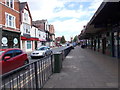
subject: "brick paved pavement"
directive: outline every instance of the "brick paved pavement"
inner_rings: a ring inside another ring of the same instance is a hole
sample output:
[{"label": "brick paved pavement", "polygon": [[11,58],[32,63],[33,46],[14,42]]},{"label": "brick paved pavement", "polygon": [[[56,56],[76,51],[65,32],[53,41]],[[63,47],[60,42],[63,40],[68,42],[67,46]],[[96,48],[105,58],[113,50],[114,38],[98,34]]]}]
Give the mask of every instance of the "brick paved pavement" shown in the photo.
[{"label": "brick paved pavement", "polygon": [[71,51],[63,62],[63,67],[61,73],[57,73],[53,74],[46,84],[45,84],[44,88],[117,88],[118,86],[118,64],[117,59],[113,58],[109,56],[104,55],[98,52],[95,52],[89,49],[83,49],[77,46],[76,48]]}]

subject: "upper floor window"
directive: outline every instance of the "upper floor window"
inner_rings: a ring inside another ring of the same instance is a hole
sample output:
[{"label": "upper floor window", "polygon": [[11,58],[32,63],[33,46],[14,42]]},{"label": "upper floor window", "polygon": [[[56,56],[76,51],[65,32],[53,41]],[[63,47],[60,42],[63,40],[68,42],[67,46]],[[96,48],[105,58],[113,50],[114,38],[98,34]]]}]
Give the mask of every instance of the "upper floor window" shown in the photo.
[{"label": "upper floor window", "polygon": [[14,8],[14,0],[6,0],[6,5],[10,7],[10,8]]},{"label": "upper floor window", "polygon": [[24,13],[24,20],[27,21],[28,21],[28,14],[26,13]]},{"label": "upper floor window", "polygon": [[10,27],[15,28],[15,16],[11,15],[12,14],[5,13],[6,19],[6,26]]},{"label": "upper floor window", "polygon": [[30,25],[26,24],[23,25],[24,33],[30,34]]}]

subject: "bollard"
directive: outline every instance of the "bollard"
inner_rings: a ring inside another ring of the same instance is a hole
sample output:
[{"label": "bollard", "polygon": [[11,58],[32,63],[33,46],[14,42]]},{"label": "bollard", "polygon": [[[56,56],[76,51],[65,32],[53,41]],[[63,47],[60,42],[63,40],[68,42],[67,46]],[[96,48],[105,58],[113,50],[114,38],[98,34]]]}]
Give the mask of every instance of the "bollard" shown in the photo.
[{"label": "bollard", "polygon": [[62,52],[58,52],[54,54],[54,73],[60,73],[62,66]]}]

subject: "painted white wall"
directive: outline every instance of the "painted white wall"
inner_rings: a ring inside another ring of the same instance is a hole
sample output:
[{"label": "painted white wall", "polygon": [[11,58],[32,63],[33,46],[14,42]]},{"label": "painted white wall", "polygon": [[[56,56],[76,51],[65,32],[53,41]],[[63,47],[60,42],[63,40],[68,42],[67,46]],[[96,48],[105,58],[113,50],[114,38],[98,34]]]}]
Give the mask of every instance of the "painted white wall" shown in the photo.
[{"label": "painted white wall", "polygon": [[40,31],[40,39],[47,41],[46,40],[46,33],[42,31]]},{"label": "painted white wall", "polygon": [[[24,11],[21,16],[22,16],[22,24],[20,26],[21,35],[23,35],[23,33],[26,33],[26,29],[25,31],[26,25],[28,29],[29,28],[30,33],[31,31],[31,19],[29,14],[27,10],[24,9]],[[26,34],[31,34],[29,33],[28,33]]]},{"label": "painted white wall", "polygon": [[27,24],[31,25],[31,19],[29,13],[25,8],[24,11],[22,14],[22,21],[23,23],[27,23]]},{"label": "painted white wall", "polygon": [[47,20],[45,23],[45,30],[49,31],[49,25]]},{"label": "painted white wall", "polygon": [[42,47],[42,42],[38,41],[37,46],[38,49],[41,45]]},{"label": "painted white wall", "polygon": [[21,24],[20,27],[21,35],[23,35],[24,29],[23,28],[23,24]]},{"label": "painted white wall", "polygon": [[39,38],[39,33],[38,28],[37,28],[33,26],[32,27],[30,33],[31,37],[34,37]]}]

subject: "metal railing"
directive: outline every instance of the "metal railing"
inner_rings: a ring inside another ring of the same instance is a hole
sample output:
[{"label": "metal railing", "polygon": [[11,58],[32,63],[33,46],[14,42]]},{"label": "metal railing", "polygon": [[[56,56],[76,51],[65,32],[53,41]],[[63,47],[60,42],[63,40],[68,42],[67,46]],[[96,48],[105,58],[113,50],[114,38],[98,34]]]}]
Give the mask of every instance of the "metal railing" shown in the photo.
[{"label": "metal railing", "polygon": [[3,90],[7,88],[12,89],[31,88],[36,89],[34,88],[38,89],[36,88],[42,88],[45,83],[49,78],[52,74],[53,71],[52,66],[53,61],[51,60],[53,59],[52,56],[52,55],[45,57],[39,60],[26,65],[21,67],[17,69],[7,73],[2,76],[2,85],[1,87]]},{"label": "metal railing", "polygon": [[[50,55],[50,56],[45,57],[33,62],[23,66],[19,68],[4,74],[4,76],[3,74],[0,78],[2,78],[2,85],[0,87],[2,90],[6,90],[8,87],[10,90],[13,89],[11,90],[16,89],[23,89],[23,88],[27,89],[31,88],[29,89],[34,89],[38,90],[36,89],[40,88],[38,89],[43,88],[44,85],[52,74],[53,74],[54,70],[54,55]],[[65,49],[61,50],[62,52],[62,60],[67,56],[71,49],[71,47],[66,47]]]}]

